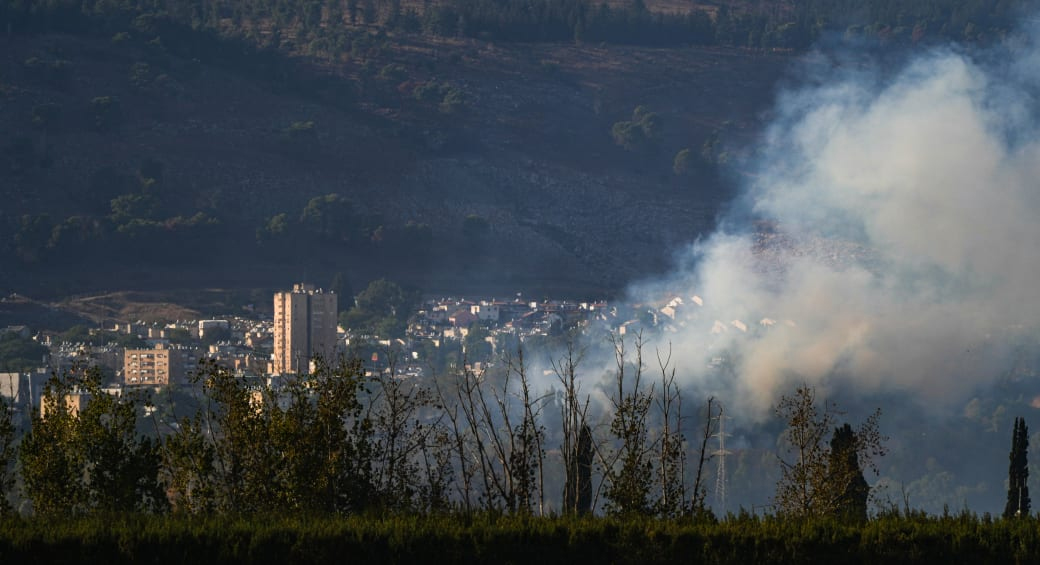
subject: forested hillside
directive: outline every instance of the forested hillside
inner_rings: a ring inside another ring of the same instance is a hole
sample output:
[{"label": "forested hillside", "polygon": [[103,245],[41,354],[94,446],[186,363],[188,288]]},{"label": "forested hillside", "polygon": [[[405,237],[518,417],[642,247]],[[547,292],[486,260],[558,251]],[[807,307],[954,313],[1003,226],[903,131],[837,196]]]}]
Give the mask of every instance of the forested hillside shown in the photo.
[{"label": "forested hillside", "polygon": [[1015,2],[866,3],[852,8],[839,2],[696,4],[512,0],[508,2],[446,1],[205,2],[128,0],[108,2],[9,2],[0,7],[0,194],[1,290],[56,294],[107,288],[256,287],[302,277],[325,282],[340,272],[356,287],[386,275],[429,290],[498,292],[528,289],[570,294],[611,293],[668,263],[675,248],[710,230],[716,213],[739,183],[740,156],[758,129],[794,51],[831,36],[867,48],[946,40],[996,41],[1011,29],[1023,5]]},{"label": "forested hillside", "polygon": [[725,45],[753,47],[805,48],[825,34],[834,31],[862,37],[878,36],[894,42],[917,42],[928,37],[966,41],[992,40],[1006,34],[1036,3],[1032,0],[915,0],[910,2],[827,0],[796,2],[788,0],[703,2],[562,0],[308,0],[293,1],[255,0],[238,1],[138,0],[73,2],[57,0],[46,2],[9,2],[3,14],[13,29],[77,31],[97,26],[118,27],[139,17],[158,18],[196,29],[216,30],[283,48],[285,41],[306,52],[344,53],[352,40],[350,28],[377,27],[393,32],[512,41],[585,41],[648,45]]}]

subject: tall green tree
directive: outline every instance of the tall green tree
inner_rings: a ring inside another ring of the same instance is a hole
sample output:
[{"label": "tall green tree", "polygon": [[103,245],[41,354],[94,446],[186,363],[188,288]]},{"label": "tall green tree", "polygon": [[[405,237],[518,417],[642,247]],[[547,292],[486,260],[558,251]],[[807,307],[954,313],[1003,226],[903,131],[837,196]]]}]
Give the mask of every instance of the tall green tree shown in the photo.
[{"label": "tall green tree", "polygon": [[290,377],[276,388],[249,382],[225,368],[209,361],[196,373],[206,397],[206,409],[190,418],[185,418],[165,443],[164,472],[175,511],[194,512],[216,511],[254,513],[289,512],[360,512],[371,507],[374,498],[372,423],[360,399],[366,382],[360,363],[320,364],[314,373]]},{"label": "tall green tree", "polygon": [[1004,514],[1004,518],[1024,517],[1029,515],[1031,503],[1028,490],[1028,463],[1027,459],[1028,443],[1028,429],[1023,418],[1015,418],[1010,456],[1008,493]]},{"label": "tall green tree", "polygon": [[566,514],[586,515],[592,512],[592,475],[593,453],[593,439],[589,425],[582,423],[576,443],[565,461],[566,477],[563,495],[563,509]]},{"label": "tall green tree", "polygon": [[830,444],[828,480],[833,490],[833,512],[835,517],[843,521],[861,523],[867,521],[867,510],[870,488],[861,469],[857,449],[858,437],[850,425],[847,423],[835,429]]},{"label": "tall green tree", "polygon": [[19,446],[21,470],[26,492],[36,514],[52,516],[106,512],[160,511],[166,507],[166,499],[158,475],[159,459],[158,442],[137,433],[137,404],[133,397],[110,394],[102,389],[102,377],[99,367],[78,367],[51,376],[43,394],[41,412],[31,414],[31,427]]}]

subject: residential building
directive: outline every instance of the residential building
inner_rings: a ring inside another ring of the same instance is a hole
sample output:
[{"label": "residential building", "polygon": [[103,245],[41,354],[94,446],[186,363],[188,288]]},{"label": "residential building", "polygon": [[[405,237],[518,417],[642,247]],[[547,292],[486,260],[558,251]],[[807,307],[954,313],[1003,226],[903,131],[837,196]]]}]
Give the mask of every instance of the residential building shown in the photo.
[{"label": "residential building", "polygon": [[222,331],[226,333],[230,329],[229,320],[199,320],[198,325],[198,335],[200,339],[205,339],[207,333],[220,332]]},{"label": "residential building", "polygon": [[331,361],[336,357],[337,297],[334,293],[307,284],[294,284],[292,291],[275,293],[274,298],[274,343],[271,373],[284,374],[307,372],[313,359],[318,356]]},{"label": "residential building", "polygon": [[479,304],[477,304],[470,307],[470,313],[475,316],[481,321],[485,321],[498,322],[500,315],[500,305],[492,302],[483,301]]},{"label": "residential building", "polygon": [[[64,396],[65,407],[69,415],[74,416],[78,415],[80,411],[86,408],[92,398],[88,393],[78,392],[74,392]],[[47,418],[48,406],[46,401],[42,401],[39,408],[41,418]],[[53,403],[51,407],[56,407]]]},{"label": "residential building", "polygon": [[183,365],[180,354],[160,345],[153,349],[128,349],[124,352],[123,375],[123,383],[130,386],[138,385],[164,386],[181,381],[183,374]]},{"label": "residential building", "polygon": [[20,386],[22,378],[20,373],[12,372],[0,372],[0,397],[0,401],[5,399],[16,403],[20,395]]}]

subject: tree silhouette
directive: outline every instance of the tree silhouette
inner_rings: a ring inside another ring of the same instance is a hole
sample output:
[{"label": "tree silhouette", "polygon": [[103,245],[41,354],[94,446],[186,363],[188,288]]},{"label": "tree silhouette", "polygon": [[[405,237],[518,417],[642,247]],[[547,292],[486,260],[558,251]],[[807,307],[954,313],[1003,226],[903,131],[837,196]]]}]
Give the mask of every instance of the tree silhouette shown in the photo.
[{"label": "tree silhouette", "polygon": [[867,505],[870,489],[861,469],[857,452],[857,435],[849,424],[845,423],[842,427],[836,428],[830,444],[829,483],[835,489],[833,507],[835,516],[843,521],[862,522],[867,521]]},{"label": "tree silhouette", "polygon": [[1011,450],[1009,456],[1010,461],[1009,474],[1008,497],[1004,512],[1004,518],[1022,517],[1028,516],[1030,509],[1030,501],[1027,484],[1028,476],[1028,464],[1027,460],[1028,442],[1028,429],[1023,418],[1016,418],[1014,426]]},{"label": "tree silhouette", "polygon": [[15,482],[14,470],[16,455],[15,433],[16,429],[13,417],[13,410],[4,397],[0,394],[0,519],[12,513],[13,509],[8,499],[9,495],[13,491]]},{"label": "tree silhouette", "polygon": [[587,424],[582,424],[574,449],[565,465],[566,469],[566,478],[563,497],[563,508],[565,513],[582,515],[589,514],[592,508],[592,482],[591,473],[593,461],[593,441],[590,429]]}]

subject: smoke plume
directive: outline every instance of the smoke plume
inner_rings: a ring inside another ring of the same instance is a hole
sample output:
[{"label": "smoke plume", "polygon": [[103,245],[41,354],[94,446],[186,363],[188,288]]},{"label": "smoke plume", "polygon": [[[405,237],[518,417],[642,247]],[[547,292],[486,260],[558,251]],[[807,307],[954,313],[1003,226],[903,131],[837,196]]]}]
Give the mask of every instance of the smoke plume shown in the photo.
[{"label": "smoke plume", "polygon": [[764,418],[777,398],[803,381],[823,392],[839,388],[865,393],[908,392],[934,408],[947,406],[1007,371],[1012,346],[1034,328],[1040,309],[1040,138],[1035,119],[1040,61],[1033,49],[1020,46],[978,56],[943,48],[922,53],[895,70],[880,70],[860,60],[814,55],[802,76],[809,85],[780,94],[771,124],[748,161],[744,202],[717,233],[691,247],[672,278],[640,284],[632,291],[635,300],[679,299],[665,319],[672,331],[662,334],[677,354],[677,364],[695,387],[728,398],[749,417]]}]

